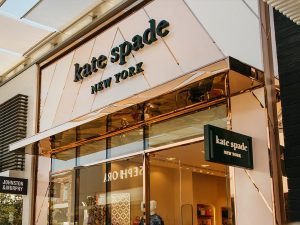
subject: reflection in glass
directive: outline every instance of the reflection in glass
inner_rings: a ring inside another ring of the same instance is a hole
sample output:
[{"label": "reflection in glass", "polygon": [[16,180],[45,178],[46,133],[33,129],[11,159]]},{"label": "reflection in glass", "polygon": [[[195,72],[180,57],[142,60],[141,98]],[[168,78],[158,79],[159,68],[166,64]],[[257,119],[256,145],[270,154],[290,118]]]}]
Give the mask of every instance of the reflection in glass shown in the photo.
[{"label": "reflection in glass", "polygon": [[90,138],[105,134],[107,130],[106,127],[106,117],[102,117],[100,118],[99,118],[90,122],[77,127],[77,140],[87,139]]},{"label": "reflection in glass", "polygon": [[79,174],[80,172],[79,180],[80,178],[79,187],[79,224],[82,225],[98,224],[105,225],[106,223],[106,207],[100,199],[100,193],[106,193],[106,184],[103,180],[104,175],[106,171],[105,165],[99,165],[95,166],[92,166],[88,168],[84,168],[80,169]]},{"label": "reflection in glass", "polygon": [[134,125],[142,120],[142,113],[143,113],[142,109],[142,104],[138,104],[121,110],[110,115],[109,117],[110,123],[109,127],[109,131],[112,131],[121,129]]},{"label": "reflection in glass", "polygon": [[171,112],[180,108],[182,108],[198,103],[210,101],[225,96],[225,74],[222,74],[211,77],[206,78],[188,85],[173,92],[162,95],[150,100],[145,103],[144,116],[145,119],[148,119],[152,117],[157,116]]},{"label": "reflection in glass", "polygon": [[62,173],[52,175],[51,182],[50,197],[51,195],[50,208],[50,217],[49,219],[50,225],[54,225],[73,224],[74,220],[74,212],[75,190],[75,171],[69,171]]},{"label": "reflection in glass", "polygon": [[138,129],[124,133],[111,137],[111,147],[108,151],[108,158],[112,157],[116,157],[121,155],[125,155],[131,153],[143,150],[143,141],[144,143],[143,136],[143,129]]},{"label": "reflection in glass", "polygon": [[52,154],[51,159],[52,157],[52,166],[51,171],[54,172],[66,170],[74,168],[76,165],[76,150],[77,149],[73,148],[71,149],[57,153]]},{"label": "reflection in glass", "polygon": [[79,147],[79,151],[77,161],[77,166],[82,166],[93,163],[98,162],[102,160],[106,159],[106,139],[98,141],[97,141],[86,144]]},{"label": "reflection in glass", "polygon": [[204,133],[203,126],[206,124],[211,124],[219,127],[226,128],[227,114],[226,105],[219,105],[221,106],[214,107],[200,111],[177,117],[162,122],[156,123],[151,125],[149,129],[149,147],[155,147],[175,142],[183,141],[188,139],[202,136]]},{"label": "reflection in glass", "polygon": [[142,215],[141,209],[143,177],[142,174],[142,157],[136,157],[110,163],[80,169],[79,196],[79,225],[86,225],[90,224],[97,225],[113,224],[126,225],[132,224],[134,220]]}]

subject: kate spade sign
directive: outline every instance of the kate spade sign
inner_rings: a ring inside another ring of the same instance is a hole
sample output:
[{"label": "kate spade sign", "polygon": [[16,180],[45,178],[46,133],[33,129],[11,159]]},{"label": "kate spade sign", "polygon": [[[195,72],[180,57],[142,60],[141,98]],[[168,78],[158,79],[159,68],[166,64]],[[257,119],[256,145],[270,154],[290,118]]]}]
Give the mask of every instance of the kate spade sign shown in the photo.
[{"label": "kate spade sign", "polygon": [[205,159],[208,161],[218,163],[250,169],[253,169],[252,139],[251,137],[241,134],[224,129],[210,125],[204,125],[205,151]]},{"label": "kate spade sign", "polygon": [[27,195],[27,191],[28,181],[27,179],[16,178],[8,177],[4,177],[0,176],[0,193],[15,194]]},{"label": "kate spade sign", "polygon": [[[157,37],[164,37],[169,34],[169,30],[165,28],[169,27],[169,21],[163,20],[158,23],[153,18],[149,22],[149,27],[140,35],[138,34],[133,36],[130,41],[125,41],[121,44],[112,48],[110,52],[110,58],[104,55],[100,55],[97,57],[92,57],[91,61],[81,66],[78,63],[74,64],[75,70],[74,82],[80,81],[98,71],[107,67],[108,61],[111,63],[118,63],[119,65],[123,65],[127,63],[126,58],[131,55],[134,51],[136,52],[143,48],[147,45],[150,45],[158,40]],[[111,87],[112,82],[119,83],[123,80],[127,79],[143,72],[143,62],[140,62],[135,65],[127,68],[91,86],[91,95],[104,90]]]}]

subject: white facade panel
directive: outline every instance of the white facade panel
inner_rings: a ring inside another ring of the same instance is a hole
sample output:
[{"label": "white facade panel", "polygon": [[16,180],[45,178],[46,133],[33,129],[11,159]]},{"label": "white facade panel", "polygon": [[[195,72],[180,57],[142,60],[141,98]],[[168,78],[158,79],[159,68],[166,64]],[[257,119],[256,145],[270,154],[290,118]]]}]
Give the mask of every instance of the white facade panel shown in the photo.
[{"label": "white facade panel", "polygon": [[236,220],[236,225],[251,225],[256,224],[273,225],[274,214],[272,194],[272,182],[270,177],[267,135],[267,122],[265,112],[265,108],[262,108],[260,103],[257,98],[252,95],[252,93],[246,93],[231,98],[232,130],[253,137],[253,160],[254,170],[247,170],[236,168],[234,168],[235,194]]},{"label": "white facade panel", "polygon": [[245,2],[241,0],[184,0],[198,19],[226,56],[231,56],[259,69],[263,69],[262,53],[261,46],[259,16],[255,13],[256,9],[255,5],[258,5],[258,0],[250,0]]},{"label": "white facade panel", "polygon": [[71,53],[61,59],[56,66],[55,72],[54,72],[51,84],[48,91],[43,111],[41,115],[41,119],[40,128],[41,130],[45,130],[51,128],[52,125],[55,117],[57,108],[64,89],[65,83],[67,76],[68,72],[70,69],[73,56],[74,52],[71,52]]},{"label": "white facade panel", "polygon": [[79,90],[82,82],[73,82],[74,78],[74,64],[77,63],[82,64],[87,63],[89,59],[91,54],[91,50],[93,45],[93,40],[88,42],[79,48],[75,51],[74,50],[74,54],[71,65],[68,69],[67,73],[63,74],[62,75],[62,76],[66,76],[66,81],[63,92],[62,91],[61,99],[56,99],[56,101],[60,101],[57,109],[56,110],[56,114],[54,120],[54,122],[52,126],[56,126],[66,121],[70,120],[78,94],[79,94]]},{"label": "white facade panel", "polygon": [[43,113],[43,111],[46,100],[48,94],[49,88],[52,82],[54,73],[56,68],[57,63],[55,63],[51,65],[44,69],[42,74],[41,75],[41,84],[40,101],[40,115],[44,114]]},{"label": "white facade panel", "polygon": [[161,20],[165,19],[171,22],[170,30],[173,32],[164,39],[165,44],[170,50],[179,64],[180,68],[185,72],[188,72],[198,67],[214,62],[219,59],[225,57],[224,55],[217,45],[194,15],[190,11],[184,1],[180,0],[163,0],[161,1],[155,1],[145,7],[145,10],[149,16],[149,18],[157,18]]},{"label": "white facade panel", "polygon": [[1,104],[18,94],[28,95],[28,104],[27,125],[27,130],[26,135],[27,137],[31,136],[35,134],[36,115],[37,87],[37,67],[34,65],[19,75],[0,87],[0,104]]},{"label": "white facade panel", "polygon": [[[41,125],[40,130],[41,132],[105,107],[179,77],[191,71],[223,58],[224,56],[202,26],[197,20],[193,14],[182,0],[167,1],[163,0],[156,0],[126,18],[102,33],[82,46],[55,62],[56,67],[49,90],[45,91],[47,88],[47,82],[42,82],[42,97],[45,101],[40,123]],[[161,20],[165,20],[169,22],[169,26],[165,29],[169,30],[168,35],[161,37],[156,34],[157,40],[150,44],[144,44],[144,47],[137,51],[133,51],[126,58],[126,64],[120,65],[120,61],[112,63],[110,60],[111,49],[127,41],[132,42],[132,38],[136,35],[143,35],[146,29],[150,28],[150,19],[154,19],[156,28]],[[108,57],[107,66],[103,69],[99,69],[79,82],[74,82],[75,69],[74,64],[78,63],[82,66],[87,63],[91,63],[91,59],[101,55]],[[142,68],[144,71],[126,79],[121,79],[117,84],[115,74],[117,74],[141,62],[143,63]],[[112,77],[111,86],[95,94],[91,94],[92,86],[108,78]],[[42,70],[42,79],[51,79],[45,77],[47,72],[47,68]],[[163,9],[170,8],[167,12]],[[73,61],[70,57],[74,54]]]}]

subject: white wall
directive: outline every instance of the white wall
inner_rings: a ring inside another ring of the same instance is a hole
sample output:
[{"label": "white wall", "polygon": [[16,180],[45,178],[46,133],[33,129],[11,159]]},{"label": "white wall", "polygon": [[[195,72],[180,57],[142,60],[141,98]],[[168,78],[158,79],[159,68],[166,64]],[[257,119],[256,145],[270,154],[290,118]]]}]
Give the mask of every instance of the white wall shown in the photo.
[{"label": "white wall", "polygon": [[[256,224],[273,225],[274,213],[272,191],[272,181],[270,177],[269,165],[267,129],[267,123],[265,109],[261,107],[260,102],[254,97],[252,93],[248,92],[231,98],[232,130],[253,137],[253,158],[254,170],[246,170],[234,167],[232,175],[234,180],[234,191],[236,215],[236,225],[251,225]],[[255,95],[263,95],[264,91],[256,91]],[[258,99],[263,99],[262,96],[258,96]]]},{"label": "white wall", "polygon": [[[72,120],[89,113],[106,107],[107,106],[152,88],[181,76],[191,71],[216,61],[225,57],[222,52],[214,42],[204,28],[194,16],[183,0],[155,0],[86,43],[57,61],[42,70],[41,93],[41,109],[40,130],[44,131]],[[133,53],[127,57],[127,63],[121,66],[117,63],[111,63],[109,60],[105,69],[101,69],[79,82],[73,82],[75,73],[74,64],[78,62],[81,66],[91,61],[92,57],[97,57],[102,54],[109,57],[111,48],[115,47],[127,40],[131,40],[131,38],[137,34],[142,35],[144,31],[148,28],[150,19],[155,19],[157,23],[163,20],[167,20],[171,24],[168,28],[169,34],[163,38],[159,37],[157,41]],[[91,94],[91,86],[139,62],[143,62],[143,74],[136,75],[120,82],[116,84],[113,79],[111,87],[95,94]]]},{"label": "white wall", "polygon": [[184,0],[204,27],[220,49],[226,56],[231,56],[259,69],[263,69],[262,53],[261,44],[259,18],[258,0]]},{"label": "white wall", "polygon": [[[26,135],[27,137],[31,136],[35,134],[36,118],[36,113],[37,91],[37,67],[34,65],[16,77],[0,87],[0,104],[8,100],[18,94],[28,95],[28,107],[27,126],[27,130]],[[31,200],[32,195],[31,190],[32,185],[31,180],[31,172],[32,168],[31,164],[32,156],[30,155],[25,155],[25,171],[11,171],[6,175],[22,178],[29,179],[28,186],[28,195],[23,196],[23,222],[22,220],[23,225],[27,225],[30,221],[30,211],[32,203]]]}]

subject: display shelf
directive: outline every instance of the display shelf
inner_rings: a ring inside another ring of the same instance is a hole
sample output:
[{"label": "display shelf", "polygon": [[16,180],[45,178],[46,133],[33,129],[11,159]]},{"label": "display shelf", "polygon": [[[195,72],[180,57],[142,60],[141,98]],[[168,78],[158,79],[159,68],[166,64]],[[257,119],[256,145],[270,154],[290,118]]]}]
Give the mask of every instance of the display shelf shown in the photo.
[{"label": "display shelf", "polygon": [[211,205],[203,204],[197,204],[197,224],[200,225],[214,225],[214,217],[215,217],[214,213],[214,209]]}]

